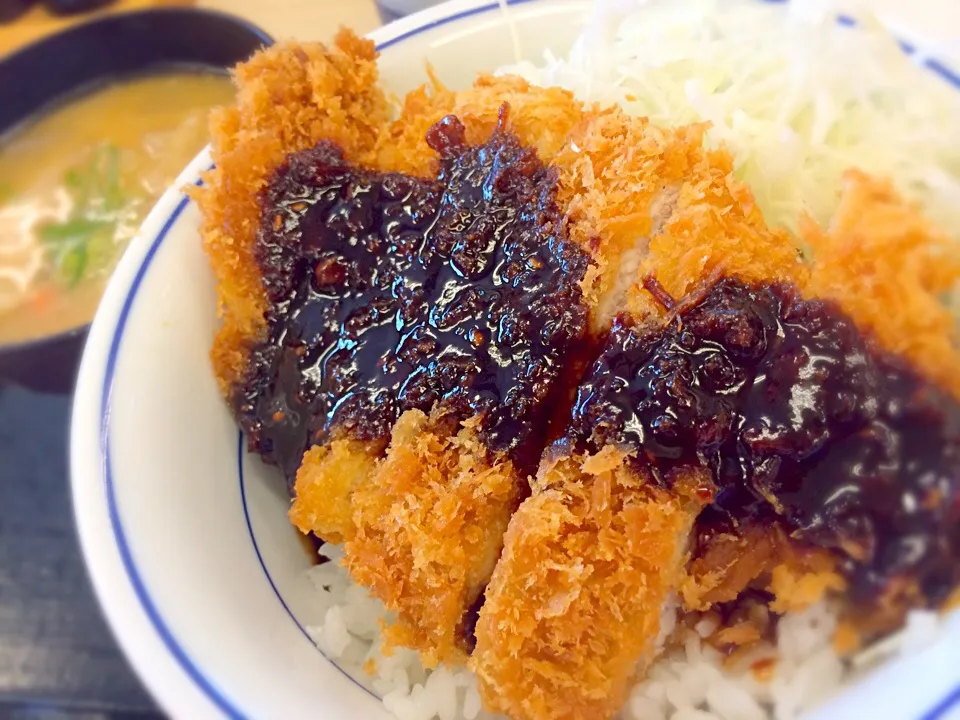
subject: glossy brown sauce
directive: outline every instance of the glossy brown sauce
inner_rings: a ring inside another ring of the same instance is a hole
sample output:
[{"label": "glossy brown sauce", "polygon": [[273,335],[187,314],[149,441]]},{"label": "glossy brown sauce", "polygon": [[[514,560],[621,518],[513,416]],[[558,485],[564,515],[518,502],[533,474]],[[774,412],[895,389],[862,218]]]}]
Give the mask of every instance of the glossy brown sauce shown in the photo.
[{"label": "glossy brown sauce", "polygon": [[899,580],[915,581],[929,604],[941,603],[960,579],[960,405],[895,358],[874,349],[849,319],[830,303],[801,299],[790,286],[745,284],[735,279],[722,279],[697,298],[678,305],[666,326],[643,330],[618,320],[604,349],[581,386],[574,410],[569,442],[595,451],[608,442],[634,450],[662,483],[669,483],[673,469],[702,462],[712,470],[718,489],[714,505],[701,516],[699,532],[709,534],[712,526],[770,514],[780,515],[798,538],[839,552],[856,600],[870,600]]},{"label": "glossy brown sauce", "polygon": [[[234,389],[233,406],[252,448],[283,469],[291,486],[305,450],[338,432],[382,444],[401,411],[439,407],[453,420],[480,416],[479,433],[490,450],[511,452],[526,470],[535,469],[563,366],[586,352],[586,310],[579,287],[589,260],[565,238],[555,200],[556,176],[500,125],[486,144],[468,146],[461,123],[452,115],[431,128],[427,140],[439,157],[439,173],[431,180],[373,172],[347,164],[337,146],[324,142],[288,157],[260,197],[263,221],[255,248],[269,302],[266,339],[254,348],[246,374]],[[678,303],[653,283],[650,288],[671,314],[663,327],[639,328],[619,318],[581,383],[563,447],[595,451],[610,443],[629,449],[667,486],[675,469],[704,464],[712,470],[718,491],[697,522],[701,543],[746,521],[783,521],[797,539],[837,551],[857,600],[870,601],[902,582],[914,583],[929,605],[940,603],[960,579],[960,405],[890,354],[878,351],[834,304],[802,299],[789,285],[747,284],[729,277]],[[463,634],[469,639],[482,596],[464,618]]]},{"label": "glossy brown sauce", "polygon": [[519,461],[537,463],[549,403],[564,358],[584,334],[587,315],[579,285],[589,261],[581,250],[565,239],[555,201],[556,174],[504,129],[504,112],[499,127],[484,145],[467,146],[462,123],[448,116],[429,131],[427,141],[438,154],[440,171],[434,180],[378,173],[348,165],[338,148],[326,142],[292,155],[274,174],[261,199],[263,218],[256,249],[269,302],[267,339],[254,348],[247,373],[235,389],[233,404],[252,449],[282,468],[291,484],[305,451],[337,430],[358,439],[385,440],[399,414],[412,408],[430,412],[437,404],[456,421],[480,415],[480,437],[491,450],[513,452]]}]

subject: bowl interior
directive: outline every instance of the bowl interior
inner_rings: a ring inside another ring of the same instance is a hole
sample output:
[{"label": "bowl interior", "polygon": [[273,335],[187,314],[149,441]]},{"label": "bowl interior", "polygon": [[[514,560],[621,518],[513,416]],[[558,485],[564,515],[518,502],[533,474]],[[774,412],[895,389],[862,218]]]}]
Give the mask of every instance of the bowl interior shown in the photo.
[{"label": "bowl interior", "polygon": [[157,69],[177,66],[224,69],[247,57],[258,48],[273,41],[263,31],[240,19],[221,13],[191,9],[156,9],[107,16],[74,26],[33,43],[0,61],[0,96],[6,100],[0,105],[0,135],[48,106],[75,93],[117,77],[134,75]]}]

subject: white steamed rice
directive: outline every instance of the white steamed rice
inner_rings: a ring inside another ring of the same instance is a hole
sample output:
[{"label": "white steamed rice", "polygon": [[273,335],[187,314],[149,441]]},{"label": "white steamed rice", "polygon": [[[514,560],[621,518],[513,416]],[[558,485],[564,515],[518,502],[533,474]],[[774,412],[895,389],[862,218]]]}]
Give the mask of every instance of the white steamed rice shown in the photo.
[{"label": "white steamed rice", "polygon": [[[799,614],[785,615],[778,624],[776,650],[761,648],[733,668],[724,666],[721,654],[702,639],[714,631],[709,621],[702,621],[654,665],[646,678],[635,686],[619,716],[620,720],[789,720],[822,703],[860,671],[858,666],[842,662],[831,647],[836,618],[824,603]],[[323,623],[306,628],[323,653],[382,700],[385,708],[401,720],[485,720],[496,717],[482,711],[476,680],[471,671],[442,667],[426,672],[415,651],[399,648],[386,657],[381,652],[380,621],[391,619],[381,603],[352,581],[339,563],[343,553],[338,546],[324,545],[319,552],[331,561],[309,569],[310,578],[317,591]],[[934,612],[913,612],[905,632],[872,655],[870,666],[896,652],[914,653],[932,642],[941,623]],[[749,666],[759,658],[777,656],[772,677],[766,683],[756,680]],[[674,615],[666,614],[660,632],[664,637],[673,631]],[[370,675],[363,668],[371,659],[376,666]]]}]

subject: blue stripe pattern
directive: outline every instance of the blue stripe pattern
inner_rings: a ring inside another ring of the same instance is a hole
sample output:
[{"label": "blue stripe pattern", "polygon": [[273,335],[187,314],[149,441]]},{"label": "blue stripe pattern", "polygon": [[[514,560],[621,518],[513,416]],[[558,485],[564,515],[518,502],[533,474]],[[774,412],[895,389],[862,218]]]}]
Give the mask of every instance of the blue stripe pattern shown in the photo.
[{"label": "blue stripe pattern", "polygon": [[[253,530],[251,518],[249,513],[245,487],[244,461],[245,451],[244,436],[241,431],[238,435],[237,462],[237,469],[243,513],[250,538],[259,564],[270,586],[284,609],[305,638],[316,647],[313,639],[293,613],[277,587],[263,558]],[[327,658],[344,676],[378,701],[382,699],[330,658]],[[318,647],[320,652],[326,656]]]}]

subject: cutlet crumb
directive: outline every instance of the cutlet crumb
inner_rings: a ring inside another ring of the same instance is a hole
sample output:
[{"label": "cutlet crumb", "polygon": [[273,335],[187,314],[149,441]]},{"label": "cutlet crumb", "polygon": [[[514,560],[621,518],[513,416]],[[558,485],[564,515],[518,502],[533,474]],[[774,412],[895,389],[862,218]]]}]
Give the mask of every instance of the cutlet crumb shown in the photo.
[{"label": "cutlet crumb", "polygon": [[324,445],[313,446],[304,456],[296,478],[296,497],[289,512],[292,523],[303,533],[312,532],[325,541],[336,543],[352,537],[355,532],[351,495],[375,470],[377,457],[382,453],[382,446],[346,439],[339,439]]},{"label": "cutlet crumb", "polygon": [[836,563],[832,555],[825,551],[816,549],[797,553],[794,548],[783,548],[787,558],[772,569],[769,588],[775,597],[770,604],[770,609],[777,613],[800,612],[827,597],[828,593],[840,592],[848,586],[846,582],[836,569]]},{"label": "cutlet crumb", "polygon": [[751,645],[756,643],[761,640],[761,632],[757,625],[749,621],[743,621],[736,624],[721,629],[711,637],[711,642],[716,646],[736,646]]},{"label": "cutlet crumb", "polygon": [[943,605],[942,612],[946,613],[955,610],[960,609],[960,587],[957,587],[950,595]]},{"label": "cutlet crumb", "polygon": [[849,656],[859,651],[862,647],[862,636],[855,624],[847,620],[839,622],[835,631],[832,644],[835,651],[839,656]]}]

